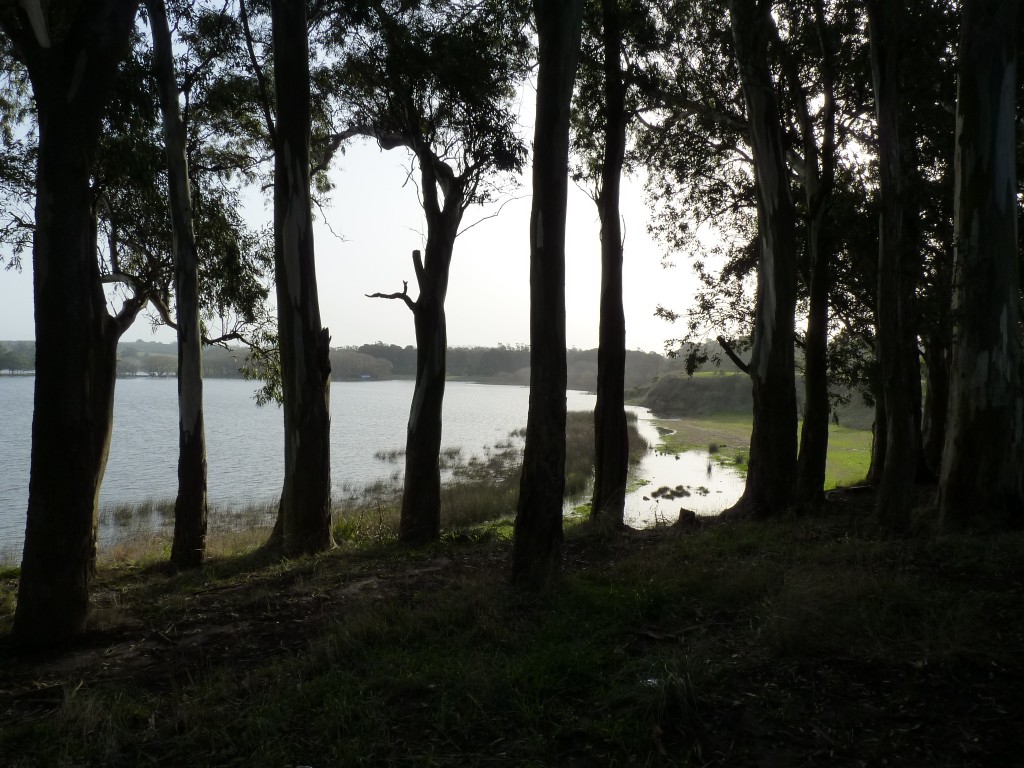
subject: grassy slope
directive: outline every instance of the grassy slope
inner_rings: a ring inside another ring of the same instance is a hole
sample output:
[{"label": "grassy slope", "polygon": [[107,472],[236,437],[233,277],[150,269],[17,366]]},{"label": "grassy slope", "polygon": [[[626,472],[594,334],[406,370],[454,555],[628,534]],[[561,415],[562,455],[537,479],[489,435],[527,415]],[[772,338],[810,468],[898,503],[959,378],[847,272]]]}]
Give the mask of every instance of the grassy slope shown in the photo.
[{"label": "grassy slope", "polygon": [[[674,452],[689,450],[707,450],[712,443],[718,447],[717,457],[725,463],[734,464],[740,469],[744,468],[749,445],[752,422],[749,414],[723,413],[704,417],[699,416],[677,419],[659,419],[654,422],[660,431],[667,432],[659,449]],[[829,447],[826,468],[826,489],[858,483],[866,476],[870,462],[871,432],[830,424]]]},{"label": "grassy slope", "polygon": [[871,499],[848,498],[817,519],[641,534],[611,543],[590,537],[584,526],[569,532],[565,583],[545,598],[515,595],[505,585],[509,524],[488,526],[424,551],[372,544],[283,565],[236,557],[222,559],[198,575],[127,566],[100,571],[94,631],[64,658],[0,662],[0,753],[11,766],[46,765],[563,765],[1009,765],[1020,759],[1024,736],[1013,724],[1024,719],[1024,608],[1019,597],[1024,575],[1024,535],[888,539],[862,526]]}]

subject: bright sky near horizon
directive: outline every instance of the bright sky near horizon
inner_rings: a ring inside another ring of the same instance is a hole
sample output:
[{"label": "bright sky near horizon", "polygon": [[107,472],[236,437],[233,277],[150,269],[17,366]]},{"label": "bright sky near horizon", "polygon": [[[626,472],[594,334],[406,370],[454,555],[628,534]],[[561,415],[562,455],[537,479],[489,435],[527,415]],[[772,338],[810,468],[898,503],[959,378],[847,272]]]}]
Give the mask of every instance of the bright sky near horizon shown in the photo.
[{"label": "bright sky near horizon", "polygon": [[[402,291],[402,281],[408,279],[410,295],[417,295],[410,252],[424,246],[424,225],[415,185],[408,178],[408,155],[401,149],[383,152],[371,141],[351,145],[333,170],[336,188],[316,227],[316,253],[322,320],[330,330],[333,346],[356,346],[377,341],[404,345],[415,344],[412,315],[402,302],[365,298],[365,293]],[[528,167],[518,189],[511,190],[499,215],[487,219],[500,205],[470,208],[463,219],[463,233],[456,242],[447,301],[448,334],[450,346],[490,346],[529,343],[529,254],[530,176]],[[663,248],[647,234],[648,212],[640,180],[630,179],[624,185],[622,212],[625,228],[624,295],[628,348],[663,352],[664,340],[683,332],[653,315],[659,303],[680,311],[689,305],[695,279],[686,258],[673,258],[675,269],[662,268]],[[567,343],[571,348],[597,347],[600,280],[599,226],[596,207],[585,193],[570,183],[566,265]],[[0,270],[0,339],[34,339],[30,258],[24,258],[25,271]],[[174,333],[165,327],[154,331],[145,315],[123,337],[128,340],[174,341]],[[271,202],[254,202],[247,214],[253,222],[272,219]]]}]

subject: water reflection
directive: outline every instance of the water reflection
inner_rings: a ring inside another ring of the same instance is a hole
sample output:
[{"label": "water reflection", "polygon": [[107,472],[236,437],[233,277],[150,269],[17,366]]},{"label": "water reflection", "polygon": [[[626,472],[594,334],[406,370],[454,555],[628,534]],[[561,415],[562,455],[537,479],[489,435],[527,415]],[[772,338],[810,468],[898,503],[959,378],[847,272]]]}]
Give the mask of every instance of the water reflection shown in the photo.
[{"label": "water reflection", "polygon": [[[745,479],[739,472],[714,460],[708,451],[690,451],[678,454],[661,453],[655,449],[648,453],[634,473],[635,477],[643,479],[644,484],[627,494],[625,506],[625,521],[627,525],[640,528],[677,521],[681,507],[701,515],[714,515],[729,507],[738,500],[744,489]],[[642,408],[630,408],[638,414],[637,430],[653,447],[658,445],[664,432],[653,425],[650,410]]]}]

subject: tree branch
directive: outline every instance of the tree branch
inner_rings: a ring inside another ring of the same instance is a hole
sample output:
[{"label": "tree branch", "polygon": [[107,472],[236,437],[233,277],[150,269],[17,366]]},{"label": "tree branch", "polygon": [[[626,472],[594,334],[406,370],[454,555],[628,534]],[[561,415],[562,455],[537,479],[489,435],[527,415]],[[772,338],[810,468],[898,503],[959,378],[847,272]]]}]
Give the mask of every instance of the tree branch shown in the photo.
[{"label": "tree branch", "polygon": [[[201,341],[204,346],[226,346],[226,342],[238,340],[250,348],[254,346],[241,332],[232,331],[213,338],[201,334]],[[150,302],[156,310],[163,324],[173,330],[177,330],[178,326],[171,316],[166,300],[161,296],[154,293],[148,297]]]},{"label": "tree branch", "polygon": [[141,290],[140,280],[136,277],[122,272],[113,272],[106,274],[102,274],[99,281],[104,284],[123,284],[128,286],[134,292],[138,294]]},{"label": "tree branch", "polygon": [[495,213],[484,216],[463,228],[457,233],[457,237],[487,220],[495,218],[500,215],[505,206],[514,201],[518,201],[527,197],[526,194],[509,198],[502,202],[498,209]]},{"label": "tree branch", "polygon": [[[408,295],[408,282],[403,280],[403,291],[399,293],[384,294],[382,293],[364,294],[368,298],[376,298],[394,300],[396,299],[403,300],[410,310],[415,313],[417,306],[416,302],[411,299]],[[419,254],[419,251],[414,251],[414,254]],[[422,271],[422,265],[418,268]]]},{"label": "tree branch", "polygon": [[131,326],[142,309],[150,298],[147,292],[133,294],[130,298],[126,299],[119,312],[111,319],[118,338]]},{"label": "tree branch", "polygon": [[245,0],[239,0],[240,18],[243,28],[247,51],[252,65],[259,89],[261,105],[269,134],[273,146],[277,147],[277,139],[276,128],[271,111],[269,94],[269,90],[264,72],[257,59],[254,46],[254,42],[250,26],[248,13],[246,9]]},{"label": "tree branch", "polygon": [[750,374],[749,367],[738,355],[733,349],[729,342],[722,335],[718,335],[716,340],[726,354],[735,365],[744,373],[748,375]]},{"label": "tree branch", "polygon": [[422,286],[425,275],[425,269],[423,263],[421,251],[415,249],[412,253],[412,258],[418,285]]}]

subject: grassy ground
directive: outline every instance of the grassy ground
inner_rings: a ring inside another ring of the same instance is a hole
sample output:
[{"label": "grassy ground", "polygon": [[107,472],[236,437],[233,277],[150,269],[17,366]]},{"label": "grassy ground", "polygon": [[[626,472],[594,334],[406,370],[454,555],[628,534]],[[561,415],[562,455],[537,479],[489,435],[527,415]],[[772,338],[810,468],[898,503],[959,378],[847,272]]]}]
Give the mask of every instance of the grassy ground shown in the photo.
[{"label": "grassy ground", "polygon": [[[750,414],[723,413],[705,417],[692,417],[677,419],[659,419],[653,422],[662,434],[662,444],[657,448],[670,452],[714,449],[714,456],[720,461],[744,471],[748,453],[752,423]],[[866,476],[870,464],[871,432],[830,424],[825,487],[829,489],[856,484]]]},{"label": "grassy ground", "polygon": [[[842,493],[819,517],[769,523],[656,530],[608,542],[581,525],[568,530],[564,581],[545,597],[518,595],[506,587],[509,521],[468,529],[432,548],[411,550],[392,544],[348,544],[328,554],[282,565],[240,555],[218,558],[200,573],[174,574],[160,566],[131,563],[100,569],[90,632],[65,656],[0,660],[0,754],[9,766],[319,766],[379,765],[984,766],[1019,765],[1024,747],[1024,602],[1024,535],[889,538],[867,527],[871,498]],[[3,611],[9,610],[14,575],[0,579]]]}]

